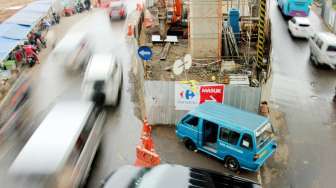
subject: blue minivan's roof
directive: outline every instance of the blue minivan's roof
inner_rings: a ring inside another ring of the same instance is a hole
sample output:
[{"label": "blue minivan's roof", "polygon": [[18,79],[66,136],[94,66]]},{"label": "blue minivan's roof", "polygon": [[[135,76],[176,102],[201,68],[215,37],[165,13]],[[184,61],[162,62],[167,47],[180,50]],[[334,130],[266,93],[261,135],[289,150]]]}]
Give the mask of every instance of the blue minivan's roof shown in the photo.
[{"label": "blue minivan's roof", "polygon": [[235,127],[237,129],[243,129],[254,132],[259,128],[264,125],[269,121],[268,118],[252,113],[227,105],[214,102],[207,102],[205,103],[200,105],[195,109],[188,113],[195,116],[201,117],[205,119],[222,125],[223,123],[228,124]]}]

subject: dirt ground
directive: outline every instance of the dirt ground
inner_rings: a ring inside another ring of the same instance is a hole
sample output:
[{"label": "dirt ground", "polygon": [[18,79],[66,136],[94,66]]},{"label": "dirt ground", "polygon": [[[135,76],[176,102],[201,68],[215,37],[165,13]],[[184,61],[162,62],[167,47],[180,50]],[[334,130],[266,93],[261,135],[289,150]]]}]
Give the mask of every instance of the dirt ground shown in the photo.
[{"label": "dirt ground", "polygon": [[23,5],[25,5],[33,1],[34,0],[0,0],[0,23],[2,22],[14,14],[19,10],[25,6]]}]

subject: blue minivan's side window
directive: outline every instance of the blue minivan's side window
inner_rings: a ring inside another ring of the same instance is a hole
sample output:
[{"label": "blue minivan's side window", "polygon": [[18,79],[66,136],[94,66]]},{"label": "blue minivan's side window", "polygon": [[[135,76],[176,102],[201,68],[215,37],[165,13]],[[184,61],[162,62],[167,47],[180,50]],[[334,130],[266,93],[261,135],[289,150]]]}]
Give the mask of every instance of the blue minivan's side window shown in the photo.
[{"label": "blue minivan's side window", "polygon": [[253,145],[252,136],[248,134],[244,134],[241,141],[240,146],[243,148],[251,150],[253,149]]},{"label": "blue minivan's side window", "polygon": [[199,118],[197,117],[192,116],[188,116],[184,122],[186,124],[190,125],[194,127],[197,127],[198,125]]},{"label": "blue minivan's side window", "polygon": [[220,138],[221,140],[229,143],[233,145],[237,145],[238,141],[240,137],[240,134],[234,131],[232,131],[226,128],[221,128],[220,131]]}]

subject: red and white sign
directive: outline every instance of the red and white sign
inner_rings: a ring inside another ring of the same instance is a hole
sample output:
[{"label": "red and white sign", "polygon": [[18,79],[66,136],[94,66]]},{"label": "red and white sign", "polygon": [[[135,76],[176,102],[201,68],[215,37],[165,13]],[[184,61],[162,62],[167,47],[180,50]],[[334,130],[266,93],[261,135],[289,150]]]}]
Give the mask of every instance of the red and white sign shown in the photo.
[{"label": "red and white sign", "polygon": [[201,104],[207,101],[215,101],[219,103],[223,103],[224,99],[224,85],[202,85],[204,86],[200,86],[200,104]]}]

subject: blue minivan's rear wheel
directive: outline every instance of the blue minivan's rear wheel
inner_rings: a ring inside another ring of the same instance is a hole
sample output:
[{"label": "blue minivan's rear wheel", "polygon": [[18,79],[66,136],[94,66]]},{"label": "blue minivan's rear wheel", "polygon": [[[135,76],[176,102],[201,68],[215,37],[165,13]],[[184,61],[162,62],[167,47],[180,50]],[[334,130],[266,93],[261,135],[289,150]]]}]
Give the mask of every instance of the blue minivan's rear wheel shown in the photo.
[{"label": "blue minivan's rear wheel", "polygon": [[238,172],[239,166],[239,162],[233,157],[230,156],[226,158],[225,163],[225,167],[232,171],[236,172],[237,170]]},{"label": "blue minivan's rear wheel", "polygon": [[197,151],[196,148],[196,144],[195,146],[194,142],[189,139],[186,139],[184,142],[186,148],[191,151]]}]

